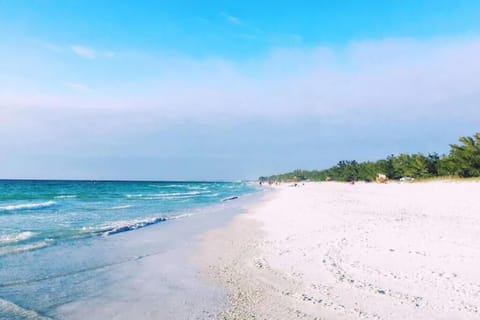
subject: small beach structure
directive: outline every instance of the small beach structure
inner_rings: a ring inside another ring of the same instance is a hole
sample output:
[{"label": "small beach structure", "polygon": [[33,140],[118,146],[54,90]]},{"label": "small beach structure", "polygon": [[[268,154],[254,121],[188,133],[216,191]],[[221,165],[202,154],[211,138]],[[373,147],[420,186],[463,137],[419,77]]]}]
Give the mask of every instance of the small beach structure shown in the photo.
[{"label": "small beach structure", "polygon": [[388,177],[384,174],[379,173],[378,175],[377,173],[376,179],[375,179],[377,183],[386,183],[388,181]]}]

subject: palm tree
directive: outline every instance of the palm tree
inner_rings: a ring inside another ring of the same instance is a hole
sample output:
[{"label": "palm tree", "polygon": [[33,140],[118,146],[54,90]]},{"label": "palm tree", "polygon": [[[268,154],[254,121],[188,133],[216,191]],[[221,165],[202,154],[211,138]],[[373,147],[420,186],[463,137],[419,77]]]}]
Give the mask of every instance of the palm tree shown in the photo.
[{"label": "palm tree", "polygon": [[452,164],[453,173],[461,177],[467,177],[480,176],[480,132],[473,135],[473,137],[462,137],[458,140],[461,142],[461,145],[452,144],[449,158]]}]

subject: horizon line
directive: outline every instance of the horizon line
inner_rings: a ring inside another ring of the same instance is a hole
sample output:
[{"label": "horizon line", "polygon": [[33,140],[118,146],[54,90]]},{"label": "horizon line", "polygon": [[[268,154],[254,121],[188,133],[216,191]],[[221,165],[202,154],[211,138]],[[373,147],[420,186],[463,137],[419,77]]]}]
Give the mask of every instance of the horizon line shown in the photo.
[{"label": "horizon line", "polygon": [[7,181],[48,181],[53,182],[57,181],[66,182],[143,182],[179,183],[207,183],[230,182],[246,182],[255,181],[257,180],[245,179],[219,180],[165,180],[131,179],[61,179],[63,178],[57,179],[33,178],[0,178],[0,182]]}]

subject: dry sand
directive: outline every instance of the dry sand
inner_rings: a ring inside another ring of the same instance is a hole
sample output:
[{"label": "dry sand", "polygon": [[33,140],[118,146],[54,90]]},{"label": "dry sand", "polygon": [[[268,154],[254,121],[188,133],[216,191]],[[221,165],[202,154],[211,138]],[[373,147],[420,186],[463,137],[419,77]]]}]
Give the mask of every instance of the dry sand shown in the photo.
[{"label": "dry sand", "polygon": [[400,184],[392,183],[384,185],[372,184],[311,183],[297,187],[280,186],[266,196],[261,202],[237,217],[228,227],[212,231],[205,235],[199,250],[198,261],[208,277],[228,290],[230,303],[217,319],[480,319],[480,183],[432,182],[428,183]]}]

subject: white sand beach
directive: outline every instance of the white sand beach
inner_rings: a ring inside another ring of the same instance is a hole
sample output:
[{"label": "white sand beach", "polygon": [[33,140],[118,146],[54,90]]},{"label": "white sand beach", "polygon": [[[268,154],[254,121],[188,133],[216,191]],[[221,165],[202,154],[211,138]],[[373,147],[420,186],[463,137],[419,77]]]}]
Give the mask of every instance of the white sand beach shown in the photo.
[{"label": "white sand beach", "polygon": [[397,183],[377,184],[308,183],[298,187],[281,186],[266,194],[264,200],[237,217],[229,226],[209,232],[204,236],[197,259],[210,280],[227,288],[230,302],[218,319],[480,319],[480,210],[478,205],[480,182],[430,182],[425,183],[401,184]]}]

